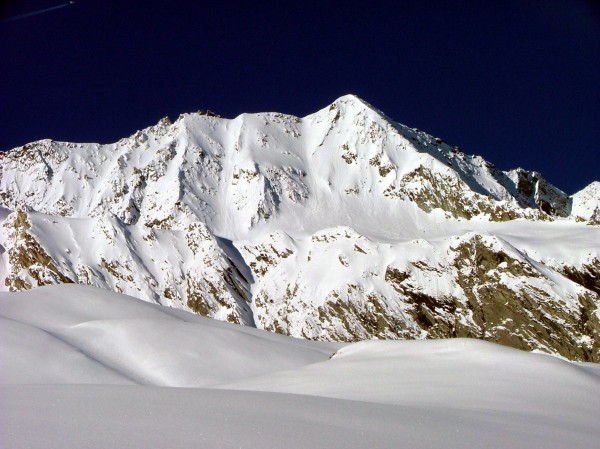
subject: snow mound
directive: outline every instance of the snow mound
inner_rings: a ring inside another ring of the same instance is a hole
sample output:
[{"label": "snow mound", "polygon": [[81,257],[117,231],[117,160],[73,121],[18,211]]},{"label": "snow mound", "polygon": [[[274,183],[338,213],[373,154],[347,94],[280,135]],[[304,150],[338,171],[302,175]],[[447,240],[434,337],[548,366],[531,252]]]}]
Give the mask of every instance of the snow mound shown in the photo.
[{"label": "snow mound", "polygon": [[0,370],[0,381],[5,384],[66,383],[132,383],[146,385],[190,387],[204,386],[266,373],[272,370],[293,369],[305,364],[326,360],[339,345],[325,343],[316,345],[300,340],[290,340],[282,336],[217,321],[180,311],[147,303],[134,298],[94,288],[74,285],[59,285],[13,294],[0,293],[0,318],[2,322],[3,361]]}]

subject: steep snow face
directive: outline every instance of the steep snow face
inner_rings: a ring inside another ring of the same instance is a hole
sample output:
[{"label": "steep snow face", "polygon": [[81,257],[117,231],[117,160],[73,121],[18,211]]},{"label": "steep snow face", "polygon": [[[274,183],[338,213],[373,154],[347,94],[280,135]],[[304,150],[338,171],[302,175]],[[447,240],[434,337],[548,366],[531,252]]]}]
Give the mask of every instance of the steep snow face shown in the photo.
[{"label": "steep snow face", "polygon": [[0,155],[0,220],[0,288],[17,291],[43,285],[69,282],[100,287],[214,318],[311,339],[348,341],[369,338],[434,338],[471,335],[524,349],[537,349],[579,360],[600,360],[600,283],[600,228],[594,225],[600,192],[595,183],[571,198],[545,181],[540,174],[519,169],[503,173],[478,156],[469,156],[424,132],[396,123],[357,97],[344,96],[317,113],[301,118],[276,113],[244,114],[230,121],[205,112],[182,115],[172,124],[168,119],[111,145],[36,142]]},{"label": "steep snow face", "polygon": [[572,205],[571,213],[576,218],[596,225],[600,225],[600,182],[594,182],[585,188],[571,197]]}]

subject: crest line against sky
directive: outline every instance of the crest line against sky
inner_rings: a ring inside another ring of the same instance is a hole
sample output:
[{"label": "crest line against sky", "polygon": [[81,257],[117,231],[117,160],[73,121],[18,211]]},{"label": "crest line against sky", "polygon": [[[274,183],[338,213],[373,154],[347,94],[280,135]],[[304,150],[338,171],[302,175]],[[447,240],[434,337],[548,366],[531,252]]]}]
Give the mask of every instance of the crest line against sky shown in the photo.
[{"label": "crest line against sky", "polygon": [[180,113],[209,109],[229,118],[244,112],[276,111],[302,116],[319,110],[343,94],[354,93],[401,123],[424,130],[471,154],[479,154],[503,170],[520,167],[541,172],[551,183],[571,194],[600,178],[600,112],[600,6],[591,0],[501,1],[403,1],[369,5],[363,2],[289,2],[266,5],[252,2],[191,2],[187,1],[107,2],[80,0],[70,7],[13,21],[6,19],[61,5],[61,1],[24,0],[4,3],[0,10],[1,118],[0,149],[5,150],[44,138],[67,141],[110,143],[155,123],[163,116],[177,117]]}]

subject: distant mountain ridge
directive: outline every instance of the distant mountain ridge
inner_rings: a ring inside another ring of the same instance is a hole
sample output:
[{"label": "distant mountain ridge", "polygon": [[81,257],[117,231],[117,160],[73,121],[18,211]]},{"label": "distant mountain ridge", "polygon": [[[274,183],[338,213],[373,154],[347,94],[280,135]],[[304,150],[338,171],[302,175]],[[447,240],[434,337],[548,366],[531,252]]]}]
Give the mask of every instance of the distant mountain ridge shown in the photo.
[{"label": "distant mountain ridge", "polygon": [[16,291],[48,284],[71,282],[97,286],[220,319],[310,339],[431,338],[468,336],[495,341],[518,348],[556,353],[571,359],[600,361],[600,182],[570,196],[548,183],[541,174],[520,169],[502,172],[479,156],[471,156],[421,131],[398,124],[362,100],[349,94],[304,119],[279,113],[244,114],[229,120],[204,111],[180,116],[173,124],[168,119],[111,145],[63,143],[44,139],[0,155],[1,250],[0,281],[7,290]]}]

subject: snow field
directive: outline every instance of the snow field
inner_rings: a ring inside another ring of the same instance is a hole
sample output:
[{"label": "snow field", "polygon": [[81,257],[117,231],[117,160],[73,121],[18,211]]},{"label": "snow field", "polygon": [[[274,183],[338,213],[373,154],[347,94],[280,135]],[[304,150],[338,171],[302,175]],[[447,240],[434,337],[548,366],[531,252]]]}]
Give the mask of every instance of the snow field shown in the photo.
[{"label": "snow field", "polygon": [[0,446],[14,448],[104,448],[108,447],[181,448],[263,448],[268,447],[313,448],[469,448],[595,448],[600,440],[600,370],[593,364],[576,364],[545,355],[527,353],[476,340],[402,341],[368,341],[346,345],[304,341],[212,320],[98,289],[72,285],[43,287],[27,292],[0,295],[0,401]]}]

